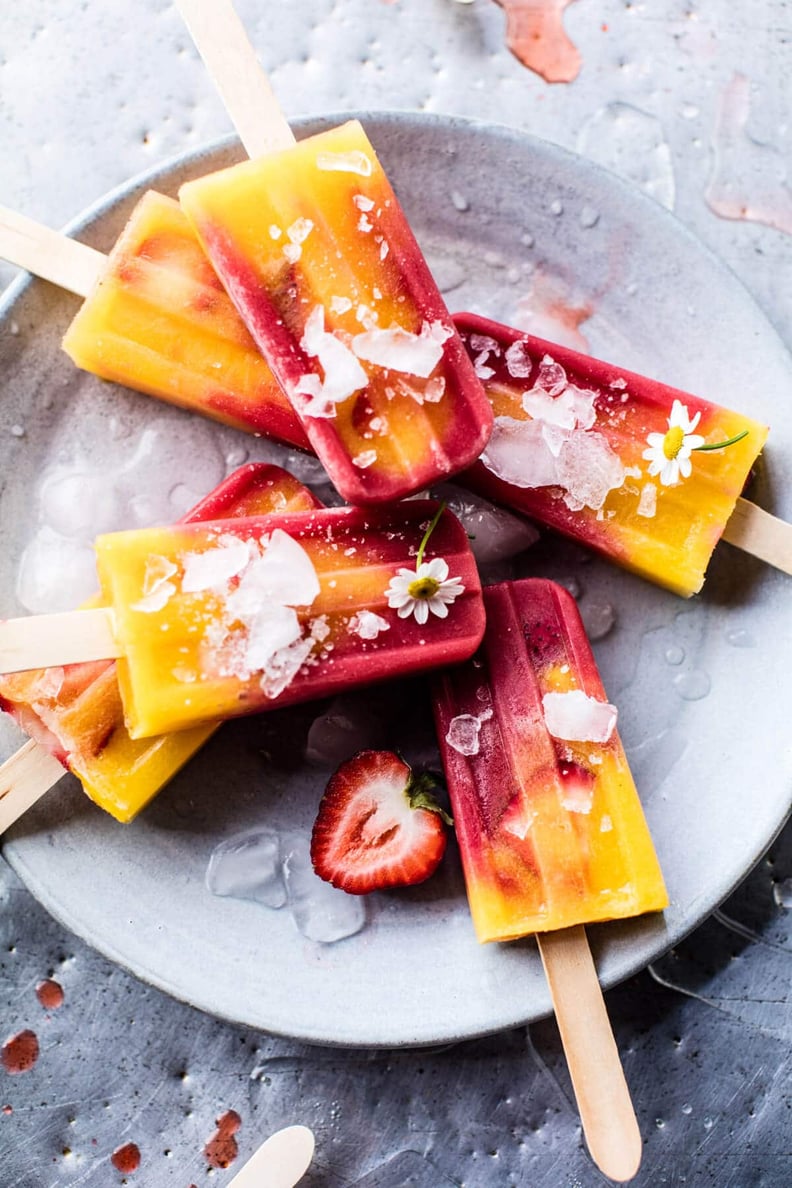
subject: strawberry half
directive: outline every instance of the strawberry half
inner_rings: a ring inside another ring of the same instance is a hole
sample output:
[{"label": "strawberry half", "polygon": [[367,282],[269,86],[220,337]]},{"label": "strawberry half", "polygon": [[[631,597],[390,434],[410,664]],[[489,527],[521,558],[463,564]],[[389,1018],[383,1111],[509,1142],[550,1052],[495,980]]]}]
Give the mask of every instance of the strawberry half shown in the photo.
[{"label": "strawberry half", "polygon": [[414,776],[410,767],[397,755],[388,751],[362,751],[341,765],[331,778],[320,804],[312,834],[311,857],[317,876],[354,895],[390,887],[411,885],[424,881],[435,871],[445,852],[447,837],[445,825],[453,823],[430,793],[436,782],[429,774]]}]

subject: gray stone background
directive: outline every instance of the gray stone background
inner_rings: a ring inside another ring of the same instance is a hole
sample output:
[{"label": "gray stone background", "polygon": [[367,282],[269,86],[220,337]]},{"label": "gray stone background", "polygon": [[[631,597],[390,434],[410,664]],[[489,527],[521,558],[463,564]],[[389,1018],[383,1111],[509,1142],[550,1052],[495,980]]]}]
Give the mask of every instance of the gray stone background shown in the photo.
[{"label": "gray stone background", "polygon": [[[586,1188],[604,1182],[585,1153],[555,1024],[548,1020],[493,1037],[427,1051],[353,1051],[317,1049],[217,1022],[139,983],[78,942],[48,917],[0,858],[0,997],[3,1038],[28,1027],[38,1034],[42,1054],[31,1072],[13,1077],[0,1070],[0,1188],[99,1187],[124,1182],[109,1158],[122,1143],[136,1142],[143,1161],[128,1181],[152,1187],[222,1184],[273,1129],[297,1120],[315,1128],[318,1153],[305,1185],[440,1188],[445,1185]],[[474,116],[518,126],[605,164],[668,207],[737,273],[788,345],[792,346],[792,218],[790,97],[792,14],[786,2],[576,0],[564,13],[565,27],[583,62],[575,81],[551,85],[516,60],[504,46],[505,14],[492,0],[239,0],[238,9],[289,117],[345,109],[408,109]],[[781,1188],[792,1182],[790,1111],[792,833],[788,827],[734,895],[681,946],[606,997],[646,1144],[639,1186],[684,1185],[699,1188]],[[133,174],[230,131],[226,117],[174,7],[160,2],[7,1],[0,8],[0,202],[57,227]],[[239,1113],[238,1157],[228,1170],[209,1170],[203,1150],[228,1110]],[[64,986],[65,1005],[47,1013],[34,989],[47,976]],[[12,280],[15,270],[0,264],[0,284]]]}]

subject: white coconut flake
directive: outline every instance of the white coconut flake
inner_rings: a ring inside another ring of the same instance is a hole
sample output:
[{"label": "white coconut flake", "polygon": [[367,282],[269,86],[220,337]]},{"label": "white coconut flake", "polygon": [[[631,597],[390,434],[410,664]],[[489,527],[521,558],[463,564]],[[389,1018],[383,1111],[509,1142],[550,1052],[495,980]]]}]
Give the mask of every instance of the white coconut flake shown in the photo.
[{"label": "white coconut flake", "polygon": [[287,230],[287,236],[293,245],[299,245],[303,243],[314,228],[314,224],[310,219],[304,218],[297,218],[290,226]]},{"label": "white coconut flake", "polygon": [[255,616],[250,623],[244,660],[246,668],[251,671],[264,670],[276,654],[302,638],[302,631],[298,616],[293,608],[281,605],[273,601],[260,605]]},{"label": "white coconut flake", "polygon": [[488,354],[492,353],[497,356],[500,354],[500,346],[497,340],[490,336],[473,333],[469,339],[471,350],[476,353],[486,352]]},{"label": "white coconut flake", "polygon": [[259,686],[268,698],[275,698],[285,690],[302,668],[312,652],[315,642],[312,637],[298,640],[275,653],[266,661]]},{"label": "white coconut flake", "polygon": [[[301,343],[303,349],[309,356],[317,358],[324,372],[324,379],[320,390],[309,392],[318,406],[340,403],[368,384],[367,375],[347,345],[336,335],[324,330],[324,307],[318,304],[307,318]],[[303,412],[308,415],[328,416],[327,412],[314,411],[304,408]],[[297,386],[305,394],[304,376]]]},{"label": "white coconut flake", "polygon": [[360,303],[357,308],[356,313],[356,318],[360,324],[364,326],[366,330],[371,330],[376,329],[379,317],[378,313],[369,306],[364,303]]},{"label": "white coconut flake", "polygon": [[613,828],[613,823],[611,817],[605,813],[601,818],[600,827],[600,832],[610,832]]},{"label": "white coconut flake", "polygon": [[360,231],[364,233],[370,233],[373,229],[373,225],[365,213],[361,213],[358,221],[357,228]]},{"label": "white coconut flake", "polygon": [[269,539],[264,553],[250,564],[241,579],[237,588],[227,598],[228,611],[242,622],[249,622],[256,614],[263,600],[272,600],[290,607],[311,605],[320,591],[318,577],[309,556],[300,544],[281,529],[276,528]]},{"label": "white coconut flake", "polygon": [[442,376],[437,376],[429,379],[423,390],[422,396],[425,403],[438,403],[442,398],[445,393],[446,387],[446,379]]},{"label": "white coconut flake", "polygon": [[651,483],[646,483],[642,488],[637,508],[636,510],[638,515],[648,518],[654,517],[656,513],[657,503],[657,488],[655,484]]},{"label": "white coconut flake", "polygon": [[540,387],[536,387],[525,393],[522,402],[523,408],[534,420],[568,429],[590,429],[596,421],[596,412],[595,405],[596,393],[570,386],[556,395],[547,392]]},{"label": "white coconut flake", "polygon": [[155,613],[163,609],[172,595],[176,593],[176,587],[172,582],[164,581],[151,593],[145,596],[137,602],[129,605],[131,610],[146,613]]},{"label": "white coconut flake", "polygon": [[368,641],[376,639],[380,633],[390,629],[390,625],[384,618],[369,610],[363,609],[355,614],[349,622],[349,628],[350,632],[357,635],[362,639]]},{"label": "white coconut flake", "polygon": [[336,296],[331,297],[330,307],[331,311],[337,315],[342,315],[350,310],[354,304],[348,297]]},{"label": "white coconut flake", "polygon": [[588,696],[580,689],[561,693],[552,692],[544,695],[542,699],[543,710],[547,729],[554,738],[566,741],[605,743],[611,738],[617,722],[617,710],[615,706]]},{"label": "white coconut flake", "polygon": [[454,332],[439,322],[423,324],[420,334],[416,335],[397,326],[387,329],[373,329],[354,337],[352,341],[352,348],[357,357],[380,367],[427,379],[442,357],[444,343]]},{"label": "white coconut flake", "polygon": [[317,155],[316,164],[319,170],[347,172],[358,174],[365,177],[371,176],[373,168],[371,159],[365,154],[357,149],[346,153],[332,153],[324,152]]},{"label": "white coconut flake", "polygon": [[526,339],[519,339],[508,348],[505,353],[505,360],[508,373],[514,378],[526,378],[530,376],[533,365],[531,358],[528,352],[528,343]]},{"label": "white coconut flake", "polygon": [[238,541],[224,546],[211,548],[201,553],[187,553],[182,558],[184,572],[181,583],[183,593],[195,593],[219,588],[243,571],[250,559],[250,552],[247,543]]},{"label": "white coconut flake", "polygon": [[270,236],[274,241],[280,238],[282,234],[281,228],[274,224],[269,226],[269,232]]},{"label": "white coconut flake", "polygon": [[353,196],[353,202],[358,209],[365,212],[371,211],[374,207],[375,204],[373,200],[364,194],[358,193]]},{"label": "white coconut flake", "polygon": [[383,239],[380,245],[380,260],[383,262],[389,253],[389,245],[387,241]]},{"label": "white coconut flake", "polygon": [[621,390],[626,389],[627,385],[627,381],[622,377],[618,377],[610,382],[609,387],[615,390]]},{"label": "white coconut flake", "polygon": [[371,449],[362,452],[352,458],[353,464],[360,469],[366,469],[373,465],[377,460],[378,455],[376,450]]}]

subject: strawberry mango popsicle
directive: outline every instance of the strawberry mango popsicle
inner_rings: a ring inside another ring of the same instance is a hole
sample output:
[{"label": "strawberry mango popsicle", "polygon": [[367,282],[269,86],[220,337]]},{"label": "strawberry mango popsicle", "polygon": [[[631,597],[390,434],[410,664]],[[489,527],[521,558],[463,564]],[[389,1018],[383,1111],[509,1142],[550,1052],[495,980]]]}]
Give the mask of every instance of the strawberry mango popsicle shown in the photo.
[{"label": "strawberry mango popsicle", "polygon": [[258,435],[263,434],[303,448],[308,446],[306,437],[286,397],[248,333],[201,248],[177,201],[150,190],[139,201],[107,260],[99,259],[98,275],[62,342],[65,351],[80,368]]},{"label": "strawberry mango popsicle", "polygon": [[740,414],[625,370],[468,313],[454,318],[489,397],[495,418],[492,437],[478,462],[461,480],[474,490],[600,552],[625,567],[686,597],[700,591],[712,551],[724,532],[768,432],[766,427]]},{"label": "strawberry mango popsicle", "polygon": [[[130,821],[213,733],[217,724],[204,725],[173,734],[133,742],[125,728],[115,662],[103,660],[0,677],[0,708],[11,715],[25,732],[79,779],[87,795],[116,819]],[[267,464],[252,463],[237,470],[188,514],[185,522],[311,510],[319,505],[314,496],[287,472]],[[16,756],[16,780],[20,779],[23,760]],[[0,798],[0,819],[7,807]]]},{"label": "strawberry mango popsicle", "polygon": [[669,903],[655,852],[616,728],[616,710],[607,700],[574,600],[562,587],[541,578],[490,586],[483,591],[488,625],[481,649],[470,662],[438,677],[434,687],[434,712],[475,930],[481,942],[512,939],[529,934],[660,910]]},{"label": "strawberry mango popsicle", "polygon": [[61,615],[37,616],[0,622],[0,673],[91,659],[114,657],[128,731],[136,739],[312,699],[465,659],[476,649],[485,629],[479,577],[464,528],[450,513],[431,501],[412,501],[383,508],[346,508],[195,523],[99,536],[95,547],[104,607]]},{"label": "strawberry mango popsicle", "polygon": [[212,264],[295,409],[310,442],[342,497],[359,504],[397,500],[471,464],[486,444],[493,424],[490,406],[390,184],[360,123],[352,122],[182,186],[179,198]]}]

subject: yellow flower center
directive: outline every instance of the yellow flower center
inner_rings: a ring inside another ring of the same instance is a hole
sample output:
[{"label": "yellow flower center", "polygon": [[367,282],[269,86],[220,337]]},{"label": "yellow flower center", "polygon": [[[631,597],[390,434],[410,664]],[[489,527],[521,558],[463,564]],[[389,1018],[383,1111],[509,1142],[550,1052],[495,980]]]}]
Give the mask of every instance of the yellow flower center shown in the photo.
[{"label": "yellow flower center", "polygon": [[411,598],[418,600],[428,600],[435,596],[440,588],[440,583],[437,579],[427,576],[411,582],[408,587],[408,593]]},{"label": "yellow flower center", "polygon": [[667,431],[664,438],[662,448],[664,456],[671,461],[676,458],[684,442],[684,432],[682,428],[678,426],[674,426]]}]

